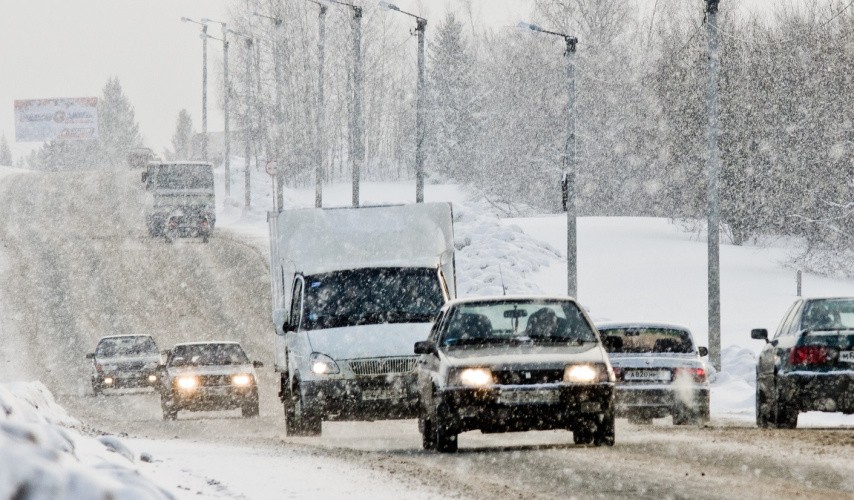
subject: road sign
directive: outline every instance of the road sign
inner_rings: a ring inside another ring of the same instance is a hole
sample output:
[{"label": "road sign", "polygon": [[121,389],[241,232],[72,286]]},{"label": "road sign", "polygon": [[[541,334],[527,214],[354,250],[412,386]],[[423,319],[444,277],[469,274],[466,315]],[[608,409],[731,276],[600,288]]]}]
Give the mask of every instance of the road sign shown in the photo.
[{"label": "road sign", "polygon": [[272,177],[272,176],[276,176],[278,171],[277,165],[277,161],[273,160],[270,160],[266,162],[265,169],[266,173]]}]

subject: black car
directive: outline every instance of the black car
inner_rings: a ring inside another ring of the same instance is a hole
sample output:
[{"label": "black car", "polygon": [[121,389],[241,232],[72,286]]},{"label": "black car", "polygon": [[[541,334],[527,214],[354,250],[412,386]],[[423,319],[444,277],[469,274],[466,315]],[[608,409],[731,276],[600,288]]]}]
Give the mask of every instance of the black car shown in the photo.
[{"label": "black car", "polygon": [[220,342],[197,342],[177,344],[168,352],[165,365],[161,366],[161,407],[164,420],[175,420],[180,410],[197,411],[224,410],[240,408],[243,417],[255,417],[259,415],[259,406],[257,376],[254,368],[264,366],[260,361],[251,362],[238,342],[218,341]]},{"label": "black car", "polygon": [[759,427],[796,428],[799,412],[814,411],[854,413],[854,298],[798,299],[789,309],[771,340],[766,329],[753,329],[751,338],[766,340],[766,345],[758,358],[756,392],[756,420]]},{"label": "black car", "polygon": [[457,434],[471,430],[480,430],[485,433],[535,430],[564,429],[572,431],[575,444],[614,445],[614,375],[595,328],[574,300],[564,297],[497,297],[458,300],[447,303],[440,312],[428,340],[415,343],[415,353],[421,355],[417,366],[420,397],[419,422],[424,448],[447,452],[457,451]]},{"label": "black car", "polygon": [[94,352],[86,355],[87,359],[92,359],[91,383],[93,391],[96,395],[100,394],[106,389],[146,388],[155,387],[158,381],[156,373],[160,358],[158,348],[153,338],[149,335],[115,335],[102,337],[99,341]]}]

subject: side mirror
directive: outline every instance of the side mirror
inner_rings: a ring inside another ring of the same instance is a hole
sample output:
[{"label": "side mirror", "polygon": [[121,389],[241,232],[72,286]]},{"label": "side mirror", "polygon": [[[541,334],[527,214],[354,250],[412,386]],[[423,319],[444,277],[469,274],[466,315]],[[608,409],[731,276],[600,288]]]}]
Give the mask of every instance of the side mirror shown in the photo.
[{"label": "side mirror", "polygon": [[87,353],[86,355],[86,359],[94,359],[95,357],[95,353]]},{"label": "side mirror", "polygon": [[699,356],[703,357],[708,356],[709,352],[707,347],[703,346],[699,346],[698,349]]},{"label": "side mirror", "polygon": [[436,346],[433,342],[429,341],[420,341],[415,343],[414,348],[414,354],[431,354],[438,355],[438,350]]},{"label": "side mirror", "polygon": [[263,363],[264,362],[259,361],[255,360],[257,361],[253,361],[252,364],[254,368],[260,368],[264,366]]},{"label": "side mirror", "polygon": [[272,321],[274,325],[275,329],[277,335],[284,335],[287,330],[289,326],[287,323],[288,315],[288,311],[283,308],[275,308],[272,313]]},{"label": "side mirror", "polygon": [[768,341],[768,331],[765,329],[755,329],[751,330],[751,337],[752,339],[763,340]]},{"label": "side mirror", "polygon": [[159,371],[165,370],[166,366],[165,364],[158,364],[157,369]]}]

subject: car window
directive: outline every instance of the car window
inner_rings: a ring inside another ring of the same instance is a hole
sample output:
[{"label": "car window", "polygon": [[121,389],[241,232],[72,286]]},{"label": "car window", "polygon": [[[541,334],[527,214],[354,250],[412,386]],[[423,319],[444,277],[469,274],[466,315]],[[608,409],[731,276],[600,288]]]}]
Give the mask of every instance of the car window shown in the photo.
[{"label": "car window", "polygon": [[800,300],[792,305],[784,317],[779,326],[774,336],[776,338],[784,335],[784,332],[787,332],[800,305]]},{"label": "car window", "polygon": [[627,327],[625,328],[614,328],[600,329],[604,347],[610,353],[694,353],[693,341],[689,332],[682,329],[658,327]]},{"label": "car window", "polygon": [[495,302],[478,302],[459,304],[449,311],[442,327],[441,346],[460,346],[490,343],[527,342],[539,343],[598,342],[595,332],[579,308],[573,301],[544,300],[511,300]]},{"label": "car window", "polygon": [[432,327],[429,335],[428,340],[435,343],[438,339],[440,329],[443,319],[445,315],[443,312],[440,312],[435,321]]},{"label": "car window", "polygon": [[249,360],[240,345],[229,343],[227,344],[196,344],[175,346],[172,351],[169,362],[169,366],[208,366],[242,364],[248,364]]},{"label": "car window", "polygon": [[103,357],[138,356],[140,355],[157,354],[158,350],[155,341],[150,336],[130,336],[128,337],[115,337],[102,339],[99,343],[96,349],[96,356]]},{"label": "car window", "polygon": [[300,316],[302,300],[302,290],[304,281],[302,277],[298,276],[294,281],[293,290],[290,321],[291,327],[295,330],[299,329]]},{"label": "car window", "polygon": [[854,329],[854,300],[848,299],[821,299],[819,300],[811,300],[804,304],[800,325],[800,329],[821,330]]}]

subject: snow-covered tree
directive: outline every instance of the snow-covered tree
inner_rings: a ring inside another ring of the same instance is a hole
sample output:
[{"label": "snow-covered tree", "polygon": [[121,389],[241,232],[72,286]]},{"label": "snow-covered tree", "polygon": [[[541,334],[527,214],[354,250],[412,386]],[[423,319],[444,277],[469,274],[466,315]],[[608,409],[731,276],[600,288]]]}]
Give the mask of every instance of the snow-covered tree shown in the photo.
[{"label": "snow-covered tree", "polygon": [[105,164],[113,166],[124,165],[128,151],[143,144],[136,121],[134,109],[129,100],[124,94],[118,78],[113,77],[108,79],[101,98],[98,102],[99,136],[99,141],[102,158]]},{"label": "snow-covered tree", "polygon": [[171,141],[173,149],[172,156],[176,159],[189,159],[191,154],[192,145],[193,129],[192,119],[189,113],[186,109],[181,109],[177,117],[176,128]]},{"label": "snow-covered tree", "polygon": [[11,150],[4,133],[0,138],[0,165],[9,166],[13,165],[13,159]]}]

